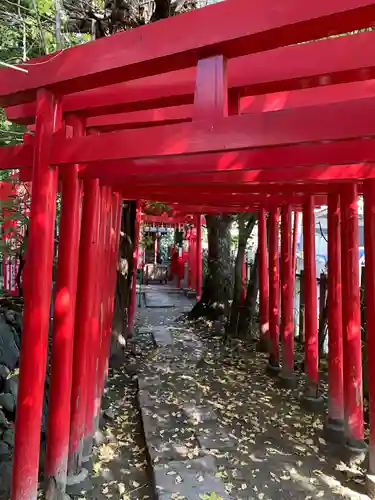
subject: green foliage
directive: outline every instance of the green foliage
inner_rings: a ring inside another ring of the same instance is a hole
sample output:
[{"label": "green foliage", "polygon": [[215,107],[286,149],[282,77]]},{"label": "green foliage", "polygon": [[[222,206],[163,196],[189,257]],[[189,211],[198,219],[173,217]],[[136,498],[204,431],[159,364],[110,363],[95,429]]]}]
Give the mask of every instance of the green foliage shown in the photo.
[{"label": "green foliage", "polygon": [[222,497],[218,496],[216,492],[211,492],[213,493],[209,494],[200,495],[201,500],[223,500]]},{"label": "green foliage", "polygon": [[147,213],[159,215],[173,211],[171,207],[163,203],[158,202],[148,201],[145,206],[145,212]]}]

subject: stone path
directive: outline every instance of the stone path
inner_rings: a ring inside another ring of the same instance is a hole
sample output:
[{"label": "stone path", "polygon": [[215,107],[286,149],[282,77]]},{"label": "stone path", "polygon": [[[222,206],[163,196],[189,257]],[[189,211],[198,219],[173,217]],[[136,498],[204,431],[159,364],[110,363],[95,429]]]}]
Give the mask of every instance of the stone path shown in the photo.
[{"label": "stone path", "polygon": [[137,348],[142,354],[138,372],[138,401],[141,412],[145,437],[157,495],[160,500],[175,499],[199,500],[218,499],[226,500],[275,499],[367,499],[363,492],[363,477],[361,471],[349,471],[336,458],[335,451],[325,442],[323,430],[323,417],[303,412],[298,399],[303,385],[294,391],[279,388],[276,381],[265,374],[266,357],[256,353],[252,345],[239,342],[231,349],[224,347],[222,341],[181,321],[175,321],[182,311],[190,309],[192,303],[183,296],[168,294],[168,287],[159,286],[157,292],[160,297],[163,293],[175,307],[164,308],[138,309],[137,314],[138,333],[136,337]]}]

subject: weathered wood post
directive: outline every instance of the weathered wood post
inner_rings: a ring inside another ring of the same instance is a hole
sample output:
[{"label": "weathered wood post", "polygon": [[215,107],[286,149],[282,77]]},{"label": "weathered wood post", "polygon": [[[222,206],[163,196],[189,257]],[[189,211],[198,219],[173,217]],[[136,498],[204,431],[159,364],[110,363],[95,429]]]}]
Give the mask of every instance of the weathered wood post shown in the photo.
[{"label": "weathered wood post", "polygon": [[84,197],[82,217],[82,224],[79,255],[79,265],[77,291],[73,368],[71,413],[71,429],[68,466],[68,484],[84,479],[88,473],[82,467],[82,455],[83,439],[85,430],[86,412],[88,364],[89,352],[92,348],[90,341],[91,328],[90,319],[94,304],[96,290],[95,286],[97,266],[97,249],[96,245],[97,239],[98,207],[99,195],[99,179],[84,179]]},{"label": "weathered wood post", "polygon": [[268,264],[267,223],[266,219],[267,215],[265,208],[261,207],[259,211],[258,228],[259,268],[259,299],[260,333],[260,340],[257,349],[263,352],[267,352],[269,345],[269,287]]},{"label": "weathered wood post", "polygon": [[198,302],[201,298],[202,292],[202,228],[201,215],[196,216],[196,298]]},{"label": "weathered wood post", "polygon": [[299,315],[298,326],[299,324],[298,333],[298,340],[301,344],[304,343],[305,337],[305,294],[304,290],[305,278],[305,274],[303,268],[300,272],[299,285]]},{"label": "weathered wood post", "polygon": [[280,292],[279,269],[279,209],[275,208],[270,212],[269,219],[269,303],[269,332],[271,344],[271,350],[267,367],[267,370],[272,374],[276,374],[280,371],[279,356],[279,312]]},{"label": "weathered wood post", "polygon": [[[47,430],[47,443],[45,465],[45,480],[46,496],[51,495],[56,491],[64,493],[66,485],[70,429],[71,392],[74,338],[74,328],[79,248],[79,239],[82,195],[81,185],[78,175],[78,165],[68,165],[61,170],[62,184],[62,196],[60,222],[60,230],[54,311],[50,388]],[[67,119],[67,136],[84,136],[84,124],[81,119],[72,116]]]},{"label": "weathered wood post", "polygon": [[338,194],[332,192],[328,199],[328,407],[327,438],[335,441],[343,439],[344,408],[343,393],[343,358],[342,335],[342,302],[341,263],[341,232],[340,209],[340,198]]},{"label": "weathered wood post", "polygon": [[107,277],[106,269],[107,265],[105,248],[108,240],[107,236],[108,202],[108,188],[101,185],[98,200],[98,210],[96,234],[96,245],[93,241],[95,256],[95,293],[90,314],[89,349],[87,355],[87,376],[86,374],[87,383],[85,421],[82,455],[82,462],[86,462],[91,455],[94,430],[94,412],[96,392],[97,368],[100,351],[101,321],[101,316],[103,313],[103,299],[106,293],[105,284]]},{"label": "weathered wood post", "polygon": [[307,378],[306,391],[305,390],[304,401],[309,409],[316,410],[320,409],[322,401],[319,395],[318,357],[318,331],[317,308],[316,262],[315,243],[315,227],[314,200],[314,196],[308,196],[303,207],[303,234],[304,256],[304,286],[305,308],[305,370]]},{"label": "weathered wood post", "polygon": [[371,499],[375,497],[375,179],[364,181],[364,233],[365,255],[365,270],[366,292],[365,296],[366,304],[367,339],[368,373],[369,409],[370,426],[369,447],[369,460],[368,471],[366,479],[367,492]]},{"label": "weathered wood post", "polygon": [[290,204],[284,204],[281,210],[281,309],[282,353],[282,370],[280,374],[280,379],[283,385],[288,388],[296,387],[297,380],[294,374],[294,332],[293,309],[293,271],[292,244],[291,237],[292,231],[291,208]]},{"label": "weathered wood post", "polygon": [[360,309],[359,268],[358,233],[357,187],[354,183],[343,186],[340,197],[341,204],[342,230],[341,234],[342,240],[342,310],[343,332],[343,366],[344,388],[344,421],[346,441],[350,449],[362,452],[365,447],[364,437],[362,378],[361,332]]},{"label": "weathered wood post", "polygon": [[136,212],[134,232],[133,242],[132,265],[132,271],[131,288],[129,308],[128,319],[128,335],[131,336],[131,332],[133,327],[135,310],[136,299],[137,293],[137,268],[138,264],[139,244],[140,239],[141,217],[141,207],[140,202],[138,199],[136,202]]},{"label": "weathered wood post", "polygon": [[116,278],[118,258],[118,250],[121,224],[122,204],[122,200],[118,193],[115,193],[112,202],[112,212],[110,236],[109,259],[108,257],[109,271],[109,275],[107,300],[105,302],[105,310],[102,335],[101,348],[101,353],[99,361],[98,375],[96,417],[98,420],[100,407],[100,403],[108,370],[108,360],[110,352],[110,347],[112,327],[112,323],[114,308],[114,299]]},{"label": "weathered wood post", "polygon": [[45,380],[52,281],[52,266],[54,246],[54,232],[56,208],[57,168],[49,166],[52,134],[61,127],[61,103],[49,90],[40,89],[37,94],[36,126],[32,176],[33,190],[30,215],[28,253],[25,272],[25,297],[20,364],[20,373],[18,393],[11,500],[36,500],[37,494],[38,471],[40,447],[40,432]]}]

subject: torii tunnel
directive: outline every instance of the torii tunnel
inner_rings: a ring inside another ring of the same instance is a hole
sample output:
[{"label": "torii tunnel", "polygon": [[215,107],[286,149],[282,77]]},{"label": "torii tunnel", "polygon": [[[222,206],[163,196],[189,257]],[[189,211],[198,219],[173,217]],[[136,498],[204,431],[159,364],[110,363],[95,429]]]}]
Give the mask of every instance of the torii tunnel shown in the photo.
[{"label": "torii tunnel", "polygon": [[[0,102],[10,120],[29,125],[34,135],[26,135],[24,144],[0,149],[0,169],[20,169],[22,179],[32,181],[32,198],[25,280],[25,298],[11,500],[36,500],[37,494],[41,415],[46,367],[52,276],[53,241],[57,184],[63,192],[56,290],[46,464],[47,491],[53,481],[63,493],[68,477],[80,474],[84,454],[89,452],[107,370],[122,200],[152,200],[177,205],[187,214],[259,211],[260,331],[272,344],[268,370],[279,371],[286,384],[294,383],[293,276],[291,212],[302,211],[305,278],[305,345],[306,401],[313,405],[319,398],[314,206],[328,205],[329,383],[327,426],[332,435],[341,430],[346,447],[365,451],[362,382],[357,196],[363,193],[366,272],[366,300],[370,410],[368,490],[374,496],[375,450],[375,163],[375,32],[369,31],[375,19],[375,2],[367,0],[330,0],[306,3],[299,0],[271,1],[230,0],[27,62],[26,73],[3,68],[0,73]],[[281,216],[281,251],[277,242]],[[266,216],[269,220],[269,242],[266,236]],[[351,36],[332,36],[353,31]]]}]

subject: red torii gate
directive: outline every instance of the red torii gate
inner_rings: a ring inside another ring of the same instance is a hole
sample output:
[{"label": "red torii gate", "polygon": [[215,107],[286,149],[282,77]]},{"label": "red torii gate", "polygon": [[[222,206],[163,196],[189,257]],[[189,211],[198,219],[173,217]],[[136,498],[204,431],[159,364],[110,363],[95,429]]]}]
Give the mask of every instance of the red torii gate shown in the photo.
[{"label": "red torii gate", "polygon": [[[260,307],[265,312],[267,275],[265,216],[270,209],[270,241],[269,245],[271,368],[279,369],[278,337],[279,285],[278,232],[279,206],[282,206],[282,323],[284,348],[283,375],[289,382],[293,371],[293,338],[291,300],[292,281],[290,213],[294,195],[301,195],[297,204],[304,212],[304,247],[306,274],[306,370],[308,378],[308,401],[318,400],[314,219],[314,194],[328,195],[329,223],[330,365],[329,419],[336,425],[343,419],[349,444],[362,449],[363,435],[358,267],[357,182],[363,182],[365,205],[368,328],[371,333],[375,314],[375,238],[373,231],[375,217],[373,151],[375,129],[372,118],[375,105],[372,95],[363,99],[311,102],[307,107],[238,116],[240,93],[227,90],[225,60],[264,51],[268,54],[254,54],[259,63],[246,78],[251,94],[281,91],[373,78],[372,50],[362,50],[367,43],[371,49],[374,33],[367,33],[278,49],[282,45],[289,45],[370,26],[375,6],[371,1],[338,0],[306,6],[291,0],[279,7],[267,2],[255,10],[243,0],[233,0],[90,44],[67,50],[29,67],[27,76],[4,70],[0,86],[0,103],[5,106],[35,104],[32,111],[20,112],[25,117],[36,116],[35,139],[19,147],[5,148],[0,153],[2,168],[32,168],[33,193],[21,361],[19,397],[17,415],[12,500],[36,497],[40,419],[47,347],[49,301],[51,293],[52,241],[57,172],[51,165],[59,165],[63,200],[56,306],[46,473],[56,479],[59,489],[65,489],[69,433],[71,472],[80,467],[79,446],[84,435],[89,445],[93,428],[94,400],[100,400],[108,351],[119,224],[120,192],[140,200],[148,185],[158,199],[163,193],[159,186],[190,185],[191,203],[200,204],[202,193],[216,192],[219,205],[215,209],[237,210],[245,201],[239,195],[237,205],[229,206],[233,193],[282,193],[286,197],[264,205],[261,199],[247,206],[260,210],[259,234],[261,290]],[[198,65],[189,90],[167,89],[168,105],[181,104],[180,95],[188,96],[186,103],[195,102],[190,113],[193,121],[154,127],[152,134],[141,128],[84,137],[87,124],[70,112],[87,107],[93,117],[115,111],[144,110],[167,105],[140,89],[131,106],[112,92],[95,94],[91,88],[154,75]],[[91,277],[98,256],[109,265],[95,287]],[[370,473],[374,472],[375,410],[371,407]],[[75,324],[72,401],[77,403],[77,390],[81,391],[80,405],[72,405],[72,419],[69,427],[72,354],[74,320]],[[284,50],[283,71],[276,79],[269,60]],[[78,267],[80,177],[84,177],[84,198]],[[82,360],[88,341],[88,323],[94,333],[90,344],[98,347],[86,365]],[[62,109],[60,95],[74,94],[63,99],[68,129],[61,132]],[[373,370],[374,339],[369,334],[369,367]],[[263,67],[273,76],[253,81]],[[342,304],[338,288],[341,280],[340,237],[342,245]],[[96,385],[94,367],[96,356],[100,360]],[[195,190],[194,185],[206,185],[206,190]],[[175,190],[175,202],[183,195]],[[88,245],[97,240],[96,250]],[[88,90],[78,98],[74,93]],[[197,28],[192,36],[191,23]],[[370,377],[370,395],[374,398]]]}]

